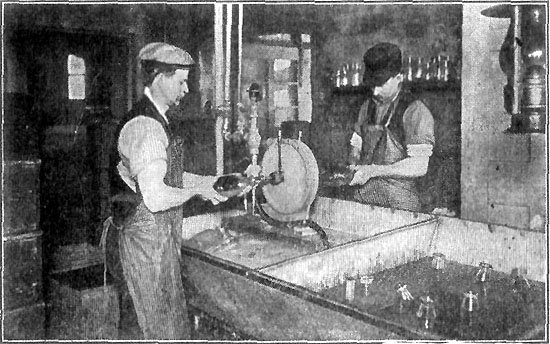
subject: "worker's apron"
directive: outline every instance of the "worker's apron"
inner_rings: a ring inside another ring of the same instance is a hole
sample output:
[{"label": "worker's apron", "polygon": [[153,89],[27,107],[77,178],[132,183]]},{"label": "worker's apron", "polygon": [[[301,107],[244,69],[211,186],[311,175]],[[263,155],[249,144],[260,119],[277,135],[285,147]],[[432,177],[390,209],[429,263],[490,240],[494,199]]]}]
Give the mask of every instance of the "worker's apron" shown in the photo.
[{"label": "worker's apron", "polygon": [[[380,165],[389,165],[406,158],[407,154],[404,145],[404,132],[402,126],[402,116],[412,99],[406,95],[400,95],[396,101],[392,104],[378,125],[374,119],[376,110],[374,102],[370,101],[368,105],[367,121],[361,125],[361,134],[363,141],[360,164],[367,165],[373,164]],[[414,180],[410,178],[374,177],[364,184],[356,188],[352,195],[352,200],[359,202],[381,206],[415,211],[419,211],[421,206]]]},{"label": "worker's apron", "polygon": [[[130,294],[133,300],[139,324],[142,330],[145,339],[188,339],[190,335],[190,329],[181,273],[180,231],[182,223],[182,210],[180,206],[162,212],[152,213],[141,200],[133,216],[128,219],[120,236],[120,255],[124,273]],[[182,187],[182,140],[175,140],[168,135],[170,142],[167,150],[168,164],[165,184],[175,187]],[[169,135],[166,124],[162,119],[158,119]]]}]

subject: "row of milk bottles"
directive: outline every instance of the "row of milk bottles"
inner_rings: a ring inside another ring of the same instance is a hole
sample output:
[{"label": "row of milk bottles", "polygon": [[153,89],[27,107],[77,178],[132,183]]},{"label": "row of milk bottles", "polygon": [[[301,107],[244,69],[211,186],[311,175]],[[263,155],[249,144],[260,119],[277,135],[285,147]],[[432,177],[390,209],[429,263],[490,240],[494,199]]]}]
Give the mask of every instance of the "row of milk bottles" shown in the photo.
[{"label": "row of milk bottles", "polygon": [[[403,73],[405,80],[410,82],[415,81],[422,81],[420,80],[446,82],[459,77],[456,73],[448,56],[440,55],[434,57],[427,58],[410,56],[403,62]],[[341,66],[336,72],[334,81],[337,88],[352,86],[360,86],[362,83],[363,67],[362,63],[355,62],[350,64],[348,63]]]},{"label": "row of milk bottles", "polygon": [[420,57],[416,58],[409,56],[407,60],[404,64],[404,76],[406,80],[411,81],[426,80],[447,82],[457,77],[454,68],[452,68],[449,56],[439,55],[435,57],[425,58]]},{"label": "row of milk bottles", "polygon": [[345,64],[339,68],[336,72],[335,79],[335,85],[337,88],[351,86],[358,86],[362,84],[363,66],[361,63],[356,62],[351,64]]}]

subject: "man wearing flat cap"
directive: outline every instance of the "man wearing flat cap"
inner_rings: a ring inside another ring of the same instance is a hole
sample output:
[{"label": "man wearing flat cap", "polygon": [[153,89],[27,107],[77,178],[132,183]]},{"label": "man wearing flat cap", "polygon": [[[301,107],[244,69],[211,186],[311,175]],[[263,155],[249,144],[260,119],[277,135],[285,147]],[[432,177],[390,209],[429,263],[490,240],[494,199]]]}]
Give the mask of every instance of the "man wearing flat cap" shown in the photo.
[{"label": "man wearing flat cap", "polygon": [[180,273],[180,240],[183,217],[182,205],[193,196],[199,195],[215,204],[226,199],[212,189],[217,177],[192,175],[182,170],[182,153],[181,140],[176,140],[166,114],[169,108],[178,104],[188,91],[187,81],[190,69],[194,63],[189,53],[177,47],[164,43],[150,43],[141,49],[138,56],[144,80],[144,95],[138,103],[134,105],[123,124],[118,137],[118,151],[121,160],[117,167],[120,176],[131,190],[137,194],[139,203],[131,215],[125,220],[120,236],[119,248],[121,264],[144,339],[187,339],[190,335],[183,285]]},{"label": "man wearing flat cap", "polygon": [[416,99],[402,88],[403,81],[401,52],[398,46],[388,43],[380,43],[368,49],[364,56],[365,71],[363,81],[372,92],[372,95],[361,107],[351,140],[350,167],[355,173],[350,185],[356,185],[352,198],[358,202],[419,212],[421,205],[414,181],[427,173],[429,159],[434,145],[434,122],[431,112],[421,100]]}]

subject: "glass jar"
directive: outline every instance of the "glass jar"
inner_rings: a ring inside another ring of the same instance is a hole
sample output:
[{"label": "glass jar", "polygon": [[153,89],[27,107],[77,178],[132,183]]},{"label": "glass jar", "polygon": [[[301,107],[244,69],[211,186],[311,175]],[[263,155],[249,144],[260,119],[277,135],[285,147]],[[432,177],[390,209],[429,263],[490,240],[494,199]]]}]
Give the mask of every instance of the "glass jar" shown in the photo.
[{"label": "glass jar", "polygon": [[352,73],[352,78],[351,85],[354,86],[359,86],[360,84],[360,70],[359,63],[355,63],[353,64]]},{"label": "glass jar", "polygon": [[408,82],[413,81],[413,71],[412,58],[413,57],[409,56],[405,65],[405,71],[404,69],[405,78]]},{"label": "glass jar", "polygon": [[340,88],[342,85],[341,74],[340,70],[338,70],[336,71],[335,82],[335,86],[336,88]]},{"label": "glass jar", "polygon": [[424,78],[424,70],[425,68],[422,56],[417,59],[417,64],[416,71],[414,77],[415,80],[420,80]]},{"label": "glass jar", "polygon": [[349,69],[349,65],[347,64],[345,64],[342,69],[342,73],[341,86],[344,87],[348,86],[350,83],[349,76],[350,78]]}]

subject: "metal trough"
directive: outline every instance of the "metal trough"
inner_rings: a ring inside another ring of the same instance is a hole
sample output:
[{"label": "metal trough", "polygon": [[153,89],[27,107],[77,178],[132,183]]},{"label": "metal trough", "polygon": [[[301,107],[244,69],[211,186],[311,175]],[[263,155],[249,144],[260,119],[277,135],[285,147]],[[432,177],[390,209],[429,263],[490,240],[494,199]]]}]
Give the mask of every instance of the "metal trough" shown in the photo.
[{"label": "metal trough", "polygon": [[[439,333],[422,329],[327,295],[322,291],[333,286],[345,276],[357,276],[390,269],[429,257],[436,252],[445,254],[448,259],[461,264],[477,265],[479,261],[491,259],[494,269],[509,273],[508,268],[517,268],[532,280],[542,282],[546,277],[546,262],[536,254],[537,249],[545,250],[543,233],[523,232],[502,227],[489,229],[485,225],[447,218],[437,218],[427,215],[392,210],[325,198],[317,198],[312,210],[312,218],[325,228],[329,236],[341,238],[330,249],[320,250],[306,245],[304,250],[283,243],[275,249],[261,249],[275,243],[255,241],[253,246],[246,240],[232,244],[231,250],[209,252],[183,246],[184,270],[195,289],[188,301],[191,306],[224,321],[250,338],[261,340],[372,340],[403,339],[450,339]],[[545,317],[533,323],[524,333],[514,334],[515,338],[539,338],[544,335]],[[218,226],[225,214],[209,214],[206,227]],[[516,246],[507,246],[508,255],[502,257],[501,243],[508,240],[507,236],[514,236]],[[469,250],[471,245],[484,247],[484,250]],[[527,243],[533,244],[527,252]],[[469,238],[474,235],[475,245]]]}]

